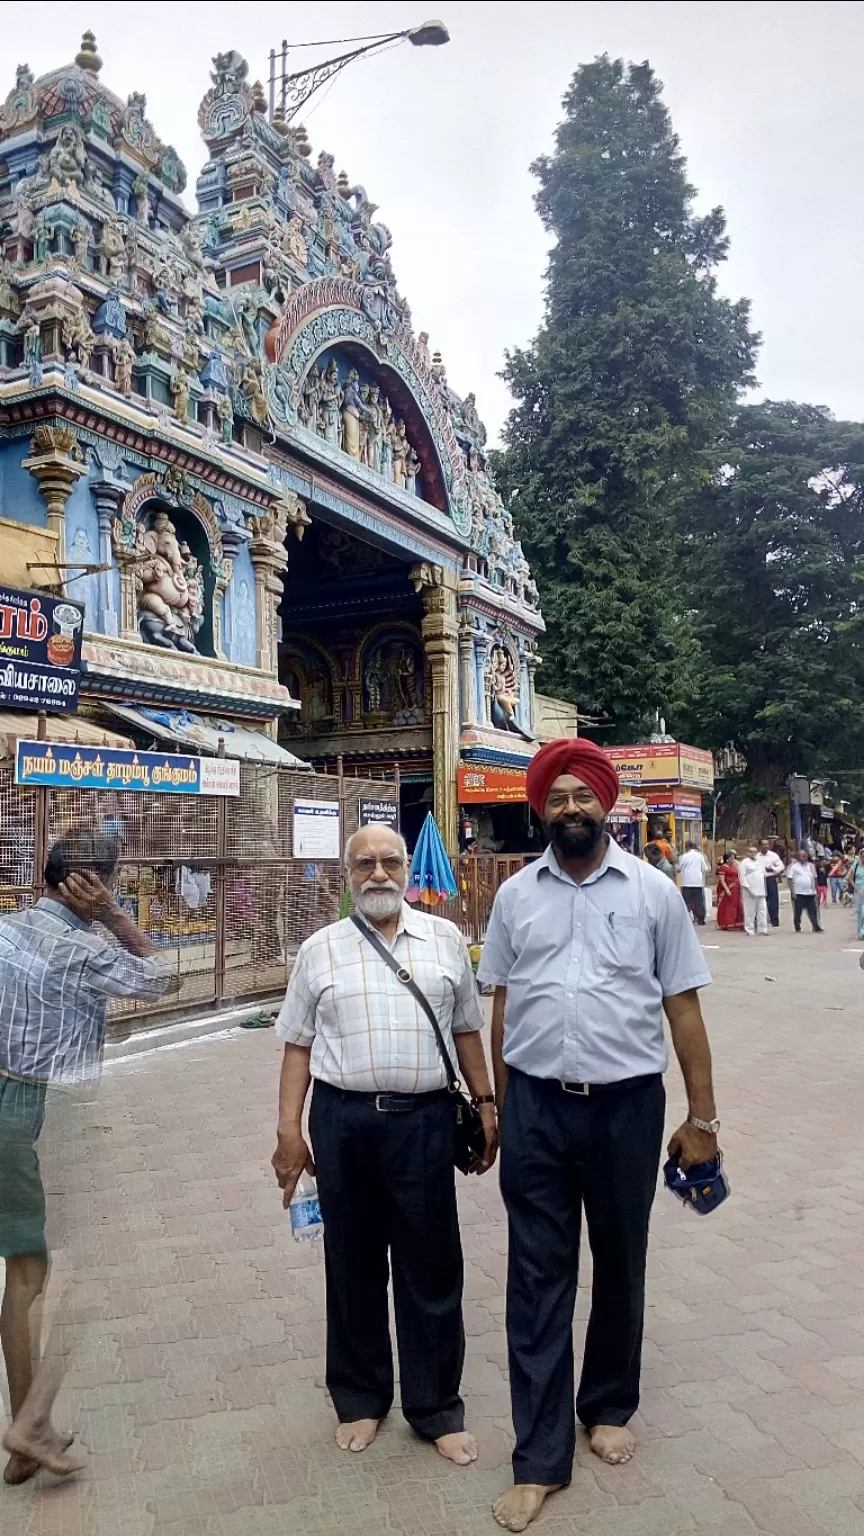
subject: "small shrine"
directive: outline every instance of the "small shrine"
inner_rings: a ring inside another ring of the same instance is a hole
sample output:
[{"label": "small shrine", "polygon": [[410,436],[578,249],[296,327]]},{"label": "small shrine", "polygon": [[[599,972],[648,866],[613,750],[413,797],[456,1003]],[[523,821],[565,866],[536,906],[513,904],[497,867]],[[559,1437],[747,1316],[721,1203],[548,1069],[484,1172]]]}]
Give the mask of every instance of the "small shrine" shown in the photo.
[{"label": "small shrine", "polygon": [[534,673],[542,624],[536,587],[491,473],[475,398],[453,390],[444,363],[396,285],[390,231],[370,197],[323,149],[316,156],[303,126],[268,116],[263,93],[238,52],[217,54],[197,117],[208,158],[195,186],[197,214],[185,205],[186,170],[149,121],[144,94],[121,99],[105,86],[94,36],[86,32],[75,60],[37,79],[19,64],[0,116],[0,548],[14,547],[31,583],[81,602],[85,610],[81,711],[104,724],[121,710],[124,729],[144,744],[157,713],[192,709],[267,735],[278,760],[371,775],[399,768],[404,828],[410,840],[431,803],[450,850],[459,842],[458,771],[472,765],[521,773],[534,750]]}]

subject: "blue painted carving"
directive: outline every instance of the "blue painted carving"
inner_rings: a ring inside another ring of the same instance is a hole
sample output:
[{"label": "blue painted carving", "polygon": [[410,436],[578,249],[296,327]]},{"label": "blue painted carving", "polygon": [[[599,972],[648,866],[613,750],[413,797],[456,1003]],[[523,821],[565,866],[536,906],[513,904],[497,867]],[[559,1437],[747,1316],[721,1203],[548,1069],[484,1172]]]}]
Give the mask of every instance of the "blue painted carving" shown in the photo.
[{"label": "blue painted carving", "polygon": [[209,389],[222,393],[227,393],[229,386],[228,376],[223,355],[217,347],[210,354],[201,372],[201,381],[205,389]]},{"label": "blue painted carving", "polygon": [[114,287],[96,311],[92,321],[92,329],[96,335],[108,334],[118,340],[127,334],[126,313],[119,287]]}]

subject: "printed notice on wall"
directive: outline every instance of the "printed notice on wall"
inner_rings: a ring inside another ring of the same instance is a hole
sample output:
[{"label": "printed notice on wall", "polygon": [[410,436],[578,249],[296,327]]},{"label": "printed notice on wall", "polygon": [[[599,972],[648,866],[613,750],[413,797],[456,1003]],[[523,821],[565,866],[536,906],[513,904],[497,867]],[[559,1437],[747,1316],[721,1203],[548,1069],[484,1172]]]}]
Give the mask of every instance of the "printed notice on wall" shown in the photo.
[{"label": "printed notice on wall", "polygon": [[205,795],[236,797],[240,795],[240,764],[237,759],[217,758],[200,758],[200,794]]},{"label": "printed notice on wall", "polygon": [[315,801],[298,799],[294,802],[293,825],[293,854],[295,858],[314,859],[340,859],[340,810],[338,801]]}]

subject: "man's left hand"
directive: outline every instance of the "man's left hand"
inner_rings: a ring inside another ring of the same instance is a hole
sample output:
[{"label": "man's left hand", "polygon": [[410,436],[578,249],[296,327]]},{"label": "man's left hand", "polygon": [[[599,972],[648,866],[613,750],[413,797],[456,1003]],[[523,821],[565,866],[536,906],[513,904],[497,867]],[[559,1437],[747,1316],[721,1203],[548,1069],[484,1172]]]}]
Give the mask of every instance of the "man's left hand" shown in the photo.
[{"label": "man's left hand", "polygon": [[483,1104],[478,1107],[485,1133],[485,1148],[483,1157],[472,1165],[469,1172],[481,1175],[492,1167],[497,1157],[499,1142],[496,1110],[494,1104]]},{"label": "man's left hand", "polygon": [[699,1130],[686,1120],[675,1132],[671,1138],[667,1149],[669,1157],[678,1157],[680,1167],[685,1171],[692,1166],[711,1161],[718,1156],[718,1147],[716,1135]]}]

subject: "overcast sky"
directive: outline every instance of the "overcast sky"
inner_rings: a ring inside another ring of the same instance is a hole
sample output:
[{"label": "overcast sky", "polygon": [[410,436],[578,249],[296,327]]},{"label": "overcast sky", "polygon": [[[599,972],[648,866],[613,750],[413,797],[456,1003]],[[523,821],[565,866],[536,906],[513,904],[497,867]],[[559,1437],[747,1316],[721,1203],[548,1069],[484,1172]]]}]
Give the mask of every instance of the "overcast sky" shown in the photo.
[{"label": "overcast sky", "polygon": [[[250,61],[250,80],[266,80],[268,51],[281,43],[343,38],[415,25],[437,11],[450,29],[451,43],[441,49],[402,47],[350,67],[303,114],[316,155],[325,147],[354,182],[363,184],[393,232],[393,260],[400,288],[412,306],[414,321],[442,351],[452,385],[462,394],[473,388],[493,438],[508,409],[508,391],[497,375],[506,347],[528,342],[541,318],[546,239],[533,208],[529,162],[550,147],[564,90],[575,67],[602,52],[651,63],[660,78],[702,208],[724,204],[733,248],[720,280],[729,296],[749,295],[764,341],[759,366],[760,394],[827,404],[837,415],[864,419],[864,295],[862,289],[864,125],[864,7],[859,3],[515,3],[451,3],[213,3],[167,3],[3,5],[0,101],[14,82],[14,64],[27,61],[38,75],[73,59],[84,27],[93,27],[104,63],[101,78],[120,95],[143,90],[155,128],[188,165],[190,208],[204,152],[195,121],[213,53],[234,47]],[[343,50],[301,51],[294,67]]]}]

